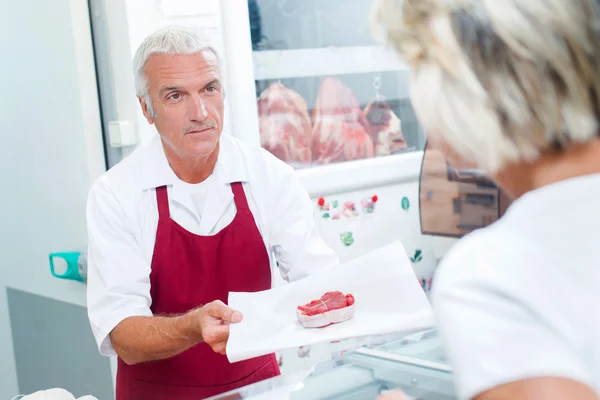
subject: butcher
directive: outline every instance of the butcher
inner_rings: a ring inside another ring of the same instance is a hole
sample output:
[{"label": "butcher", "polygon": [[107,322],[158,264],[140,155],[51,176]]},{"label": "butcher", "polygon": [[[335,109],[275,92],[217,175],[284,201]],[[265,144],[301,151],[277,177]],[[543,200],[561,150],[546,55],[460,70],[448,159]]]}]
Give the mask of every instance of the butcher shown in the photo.
[{"label": "butcher", "polygon": [[230,364],[225,356],[230,324],[240,322],[244,316],[226,305],[229,292],[255,292],[271,289],[277,272],[284,280],[293,281],[338,263],[337,255],[322,241],[315,228],[312,202],[292,169],[260,147],[246,144],[222,133],[224,116],[224,91],[218,55],[207,41],[188,29],[170,26],[153,33],[142,42],[134,57],[135,90],[145,119],[156,127],[158,135],[108,171],[93,184],[88,197],[87,218],[89,240],[88,315],[101,355],[118,357],[116,400],[151,399],[202,399],[278,375],[279,368],[274,354]]}]

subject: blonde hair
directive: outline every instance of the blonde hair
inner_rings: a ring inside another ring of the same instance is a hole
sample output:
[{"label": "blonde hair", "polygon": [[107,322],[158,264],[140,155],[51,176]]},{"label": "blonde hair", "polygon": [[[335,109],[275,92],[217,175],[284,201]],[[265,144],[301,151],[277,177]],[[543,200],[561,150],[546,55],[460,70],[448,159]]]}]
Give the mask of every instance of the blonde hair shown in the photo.
[{"label": "blonde hair", "polygon": [[430,136],[438,137],[466,160],[473,162],[488,172],[495,172],[509,162],[534,161],[545,151],[552,148],[566,148],[572,143],[586,143],[598,137],[600,82],[600,3],[596,0],[379,0],[372,13],[374,26],[382,28],[384,36],[412,67],[412,82],[411,95],[414,107],[424,128]]}]

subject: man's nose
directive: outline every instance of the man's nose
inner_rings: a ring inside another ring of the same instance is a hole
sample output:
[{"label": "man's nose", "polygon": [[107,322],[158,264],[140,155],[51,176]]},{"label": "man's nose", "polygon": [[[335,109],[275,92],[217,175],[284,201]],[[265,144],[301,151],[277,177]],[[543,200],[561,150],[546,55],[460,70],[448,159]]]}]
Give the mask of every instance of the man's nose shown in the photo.
[{"label": "man's nose", "polygon": [[190,120],[203,121],[208,117],[208,113],[204,102],[201,96],[197,95],[198,96],[192,96],[192,101],[189,107],[188,113]]}]

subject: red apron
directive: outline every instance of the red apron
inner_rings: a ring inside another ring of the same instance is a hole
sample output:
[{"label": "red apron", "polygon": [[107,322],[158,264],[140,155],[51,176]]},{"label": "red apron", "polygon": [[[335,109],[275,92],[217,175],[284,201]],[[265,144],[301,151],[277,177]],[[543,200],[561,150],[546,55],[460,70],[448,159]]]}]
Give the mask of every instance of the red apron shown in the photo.
[{"label": "red apron", "polygon": [[[237,211],[232,223],[213,236],[199,236],[187,231],[170,218],[167,189],[163,186],[156,189],[159,219],[150,276],[152,305],[151,309],[154,314],[173,314],[184,313],[203,304],[216,300],[227,302],[229,292],[255,292],[271,289],[271,277],[269,257],[263,240],[251,212],[241,183],[231,183]],[[274,354],[230,364],[225,356],[216,353],[204,342],[170,359],[128,366],[119,358],[118,363],[116,393],[116,400],[197,400],[212,396],[281,374]]]}]

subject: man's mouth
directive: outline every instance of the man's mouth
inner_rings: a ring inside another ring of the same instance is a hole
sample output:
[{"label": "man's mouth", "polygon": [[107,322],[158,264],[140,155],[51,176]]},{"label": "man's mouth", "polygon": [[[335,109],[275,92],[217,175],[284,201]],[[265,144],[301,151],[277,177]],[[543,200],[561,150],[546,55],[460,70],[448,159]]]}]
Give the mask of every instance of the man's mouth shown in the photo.
[{"label": "man's mouth", "polygon": [[193,134],[202,133],[209,130],[215,128],[213,127],[207,127],[205,128],[189,131],[185,134]]}]

